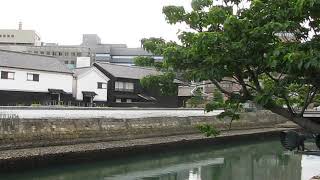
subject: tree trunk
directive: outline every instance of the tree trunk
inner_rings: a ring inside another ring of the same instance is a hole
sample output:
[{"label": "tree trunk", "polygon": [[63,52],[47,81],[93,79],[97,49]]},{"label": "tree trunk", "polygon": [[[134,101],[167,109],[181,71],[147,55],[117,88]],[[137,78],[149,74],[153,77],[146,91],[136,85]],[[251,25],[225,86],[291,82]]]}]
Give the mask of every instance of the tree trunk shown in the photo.
[{"label": "tree trunk", "polygon": [[320,133],[320,121],[319,119],[317,123],[316,120],[317,118],[312,119],[310,118],[298,117],[291,114],[286,108],[280,107],[268,107],[267,109],[273,112],[274,113],[284,117],[300,126],[302,128],[313,133]]}]

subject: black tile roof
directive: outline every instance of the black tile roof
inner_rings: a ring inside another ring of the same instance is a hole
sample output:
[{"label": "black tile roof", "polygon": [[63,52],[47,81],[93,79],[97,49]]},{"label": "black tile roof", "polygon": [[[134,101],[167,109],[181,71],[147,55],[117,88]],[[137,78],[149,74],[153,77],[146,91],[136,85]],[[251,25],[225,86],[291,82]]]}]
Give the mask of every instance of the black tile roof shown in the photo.
[{"label": "black tile roof", "polygon": [[100,67],[104,70],[109,73],[113,76],[118,78],[137,79],[141,79],[149,75],[158,75],[162,74],[161,72],[156,70],[152,68],[148,68],[133,66],[122,65],[107,63],[98,62],[94,64]]},{"label": "black tile roof", "polygon": [[26,69],[35,70],[46,71],[55,72],[68,73],[72,74],[72,71],[68,69],[65,65],[56,58],[54,57],[49,56],[37,55],[27,53],[17,52],[12,51],[0,50],[0,67],[6,67],[15,68]]}]

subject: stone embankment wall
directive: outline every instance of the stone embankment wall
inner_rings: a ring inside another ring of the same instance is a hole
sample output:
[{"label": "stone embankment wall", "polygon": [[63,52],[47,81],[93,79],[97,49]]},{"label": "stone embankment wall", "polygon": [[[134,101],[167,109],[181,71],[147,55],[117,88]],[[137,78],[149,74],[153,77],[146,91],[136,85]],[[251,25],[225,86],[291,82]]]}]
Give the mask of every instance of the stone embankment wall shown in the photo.
[{"label": "stone embankment wall", "polygon": [[[214,116],[194,116],[192,117],[163,117],[125,118],[121,119],[109,118],[73,119],[67,118],[27,119],[23,118],[5,117],[0,118],[0,149],[6,149],[32,147],[55,145],[83,143],[105,141],[109,141],[125,139],[133,139],[151,137],[166,136],[182,134],[200,133],[195,126],[202,124],[213,124],[221,130],[227,129],[229,124],[227,120],[219,120]],[[280,116],[267,111],[260,111],[253,113],[246,113],[241,115],[241,120],[233,122],[232,129],[243,129],[260,128],[273,127],[278,124],[288,121]]]}]

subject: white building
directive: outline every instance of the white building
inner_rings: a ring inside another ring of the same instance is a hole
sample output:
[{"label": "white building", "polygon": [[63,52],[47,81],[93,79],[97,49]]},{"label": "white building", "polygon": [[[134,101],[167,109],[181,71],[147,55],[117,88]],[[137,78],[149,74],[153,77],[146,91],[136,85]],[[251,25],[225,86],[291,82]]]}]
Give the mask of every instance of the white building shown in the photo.
[{"label": "white building", "polygon": [[35,104],[44,104],[61,103],[61,101],[67,102],[72,100],[72,93],[73,73],[56,58],[48,56],[33,55],[25,53],[0,50],[0,70],[1,74],[0,83],[0,105],[11,105],[22,104],[26,105]]},{"label": "white building", "polygon": [[74,69],[73,92],[73,96],[76,100],[77,101],[83,101],[81,102],[92,104],[90,103],[102,104],[106,104],[108,99],[108,82],[110,79],[95,67],[80,67],[82,68],[78,68]]},{"label": "white building", "polygon": [[20,21],[19,25],[19,29],[0,29],[0,45],[19,45],[41,46],[41,40],[39,35],[33,30],[23,30],[22,28],[22,24]]}]

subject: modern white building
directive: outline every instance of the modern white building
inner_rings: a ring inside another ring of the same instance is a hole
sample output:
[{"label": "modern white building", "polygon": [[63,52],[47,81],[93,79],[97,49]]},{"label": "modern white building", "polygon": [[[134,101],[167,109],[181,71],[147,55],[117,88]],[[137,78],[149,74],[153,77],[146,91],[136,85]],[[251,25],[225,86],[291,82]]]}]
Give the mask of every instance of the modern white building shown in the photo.
[{"label": "modern white building", "polygon": [[95,67],[90,66],[92,67],[82,67],[74,69],[73,91],[73,96],[77,102],[81,102],[85,104],[83,105],[89,106],[93,103],[106,105],[107,104],[108,96],[108,82],[110,79]]},{"label": "modern white building", "polygon": [[27,52],[33,54],[45,55],[49,56],[53,56],[57,58],[67,66],[72,69],[76,68],[77,58],[82,57],[89,57],[91,60],[91,65],[95,62],[107,62],[117,64],[130,65],[134,65],[134,58],[139,56],[150,57],[154,58],[156,62],[157,61],[163,61],[163,57],[159,56],[156,56],[151,53],[146,51],[142,48],[128,48],[126,44],[107,44],[101,43],[101,40],[99,36],[95,34],[84,34],[81,45],[59,45],[56,43],[44,43],[40,42],[40,37],[32,30],[23,30],[19,28],[19,30],[10,30],[0,29],[0,49],[12,51]]},{"label": "modern white building", "polygon": [[62,63],[56,58],[49,56],[34,55],[25,53],[0,50],[0,70],[1,74],[0,83],[0,105],[12,105],[21,104],[25,105],[36,104],[57,104],[63,102],[65,103],[72,100],[72,94],[73,72],[71,71]]},{"label": "modern white building", "polygon": [[22,28],[22,24],[20,21],[19,25],[19,29],[0,29],[0,45],[18,45],[41,46],[41,40],[39,35],[33,30],[23,30]]}]

